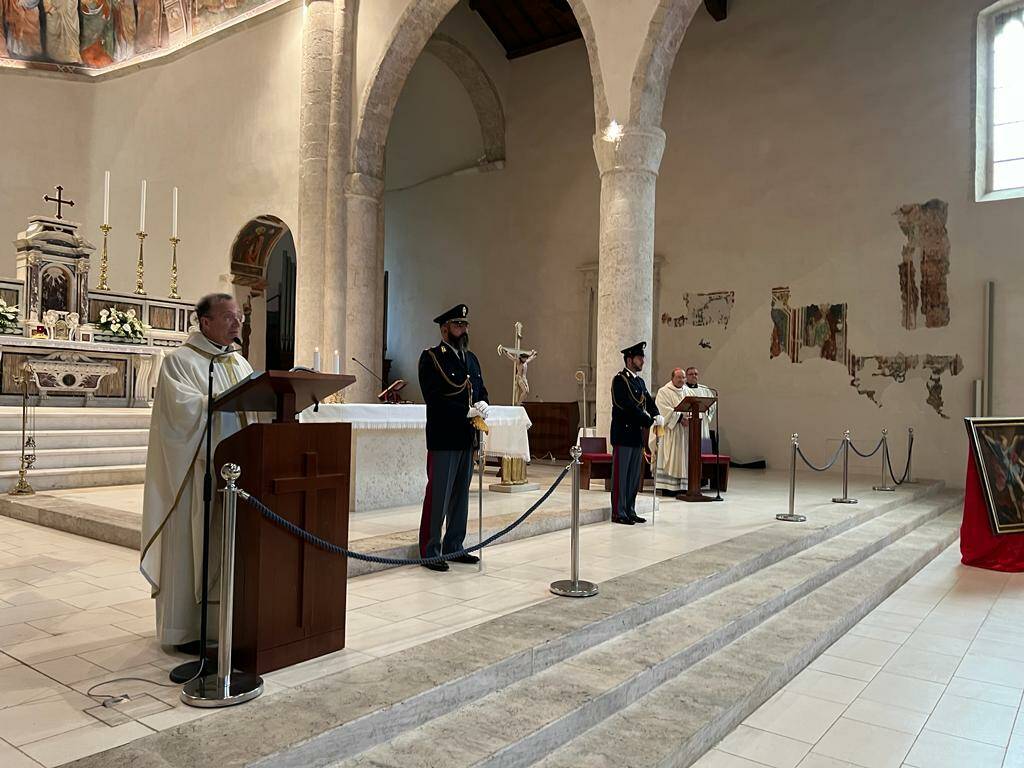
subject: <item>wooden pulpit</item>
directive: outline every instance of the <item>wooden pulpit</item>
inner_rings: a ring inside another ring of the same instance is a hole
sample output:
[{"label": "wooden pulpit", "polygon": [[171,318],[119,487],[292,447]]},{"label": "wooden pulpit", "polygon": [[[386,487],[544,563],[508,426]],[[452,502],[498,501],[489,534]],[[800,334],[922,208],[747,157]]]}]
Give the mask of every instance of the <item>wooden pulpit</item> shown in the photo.
[{"label": "wooden pulpit", "polygon": [[[347,547],[351,453],[351,424],[339,423],[298,424],[295,414],[353,383],[354,376],[295,371],[259,372],[221,395],[214,403],[215,410],[274,413],[274,423],[251,424],[218,444],[215,454],[216,475],[227,461],[240,465],[242,472],[238,485],[287,520],[332,543]],[[256,509],[239,500],[236,530],[235,588],[233,626],[233,659],[238,670],[261,674],[344,648],[347,559],[318,549],[262,517]]]},{"label": "wooden pulpit", "polygon": [[718,401],[716,397],[687,396],[678,404],[674,410],[683,414],[689,414],[687,431],[688,435],[688,446],[687,490],[676,497],[681,500],[691,502],[714,501],[712,497],[702,494],[701,489],[702,466],[701,459],[701,414],[706,413],[710,407]]}]

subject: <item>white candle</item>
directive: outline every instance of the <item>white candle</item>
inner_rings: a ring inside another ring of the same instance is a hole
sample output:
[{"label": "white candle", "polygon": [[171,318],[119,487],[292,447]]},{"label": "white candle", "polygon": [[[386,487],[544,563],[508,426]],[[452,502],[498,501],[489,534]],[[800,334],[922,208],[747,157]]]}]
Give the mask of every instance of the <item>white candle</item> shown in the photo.
[{"label": "white candle", "polygon": [[104,198],[103,221],[104,226],[109,225],[109,197],[110,175],[110,170],[105,171],[104,190]]},{"label": "white candle", "polygon": [[313,359],[313,366],[314,371],[320,371],[321,361],[320,352],[318,347],[315,347]]},{"label": "white candle", "polygon": [[140,217],[139,232],[145,232],[145,222],[146,200],[146,188],[147,184],[146,180],[142,180],[141,185]]},{"label": "white candle", "polygon": [[177,238],[178,232],[178,188],[173,186],[172,193],[172,237]]},{"label": "white candle", "polygon": [[334,374],[340,374],[340,356],[338,350],[334,350],[334,355],[333,359],[334,361],[333,370]]}]

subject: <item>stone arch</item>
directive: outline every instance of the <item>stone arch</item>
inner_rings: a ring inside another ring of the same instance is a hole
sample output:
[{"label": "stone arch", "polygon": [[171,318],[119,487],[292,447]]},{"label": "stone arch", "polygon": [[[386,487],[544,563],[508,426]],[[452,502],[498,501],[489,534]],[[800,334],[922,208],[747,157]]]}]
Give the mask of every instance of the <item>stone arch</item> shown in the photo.
[{"label": "stone arch", "polygon": [[684,35],[696,12],[702,4],[702,0],[661,0],[652,17],[647,36],[641,49],[631,83],[630,112],[629,123],[638,126],[660,126],[664,102],[673,65]]},{"label": "stone arch", "polygon": [[[414,64],[447,14],[458,4],[459,0],[412,0],[394,27],[393,34],[367,83],[360,100],[351,163],[351,172],[377,179],[383,179],[386,141],[397,101]],[[578,22],[586,44],[595,94],[595,114],[598,126],[605,122],[608,110],[601,78],[594,32],[584,0],[569,0]]]},{"label": "stone arch", "polygon": [[435,33],[428,42],[424,50],[442,62],[457,77],[469,96],[477,116],[481,131],[484,149],[483,163],[492,163],[503,161],[506,155],[505,132],[505,117],[501,101],[496,87],[480,63],[465,46],[449,36]]}]

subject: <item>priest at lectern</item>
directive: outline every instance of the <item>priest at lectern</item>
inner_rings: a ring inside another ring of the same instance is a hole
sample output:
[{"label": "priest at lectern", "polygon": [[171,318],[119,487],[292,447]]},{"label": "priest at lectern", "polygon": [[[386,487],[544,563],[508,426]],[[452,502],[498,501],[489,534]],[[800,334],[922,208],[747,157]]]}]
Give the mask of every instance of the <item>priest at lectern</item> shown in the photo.
[{"label": "priest at lectern", "polygon": [[[209,368],[213,360],[213,389],[215,397],[253,373],[249,362],[231,348],[240,332],[243,317],[232,295],[218,293],[205,296],[195,307],[200,330],[191,334],[185,343],[165,356],[159,375],[152,411],[145,478],[142,531],[141,572],[151,585],[156,604],[156,626],[159,643],[190,652],[199,638],[202,583],[203,482],[206,467],[205,436]],[[212,424],[212,446],[256,420],[255,414],[214,412]],[[219,552],[219,515],[211,513],[211,552]],[[218,558],[210,558],[211,592],[218,580]]]}]

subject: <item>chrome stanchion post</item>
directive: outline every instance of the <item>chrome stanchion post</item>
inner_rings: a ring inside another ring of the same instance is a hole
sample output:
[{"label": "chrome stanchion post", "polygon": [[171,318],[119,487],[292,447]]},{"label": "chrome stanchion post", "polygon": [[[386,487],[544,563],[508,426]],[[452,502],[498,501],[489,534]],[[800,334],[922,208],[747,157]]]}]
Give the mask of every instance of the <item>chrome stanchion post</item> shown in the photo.
[{"label": "chrome stanchion post", "polygon": [[238,490],[236,482],[242,472],[237,465],[228,463],[222,467],[221,475],[228,485],[223,490],[223,525],[220,590],[218,656],[218,667],[216,673],[197,678],[185,684],[180,695],[182,702],[191,706],[208,708],[221,707],[239,704],[257,697],[263,692],[264,684],[260,676],[247,672],[232,672],[232,648],[235,530]]},{"label": "chrome stanchion post", "polygon": [[588,581],[580,581],[579,576],[579,567],[580,467],[580,458],[583,450],[578,446],[574,446],[569,450],[572,458],[571,471],[571,579],[556,581],[550,584],[550,591],[554,594],[561,596],[576,597],[589,597],[597,594],[599,590],[598,585]]},{"label": "chrome stanchion post", "polygon": [[908,427],[908,451],[906,475],[904,482],[904,484],[913,484],[917,482],[912,479],[912,450],[914,438],[914,431],[913,427]]},{"label": "chrome stanchion post", "polygon": [[[484,438],[484,434],[481,430],[480,435],[478,455],[478,544],[483,541],[483,482],[485,463]],[[477,552],[478,560],[478,572],[482,573],[484,568],[483,559],[483,548],[481,547]]]},{"label": "chrome stanchion post", "polygon": [[850,430],[844,431],[843,452],[843,493],[842,497],[835,497],[832,499],[833,503],[838,503],[849,504],[858,503],[858,499],[850,498],[848,494],[849,462],[850,442],[851,444]]},{"label": "chrome stanchion post", "polygon": [[887,428],[882,428],[882,448],[881,471],[881,484],[874,486],[872,490],[886,492],[895,492],[896,488],[888,483],[887,473],[888,469],[887,466],[889,454],[887,439]]},{"label": "chrome stanchion post", "polygon": [[789,498],[789,506],[788,513],[775,515],[777,520],[789,522],[805,522],[807,518],[803,515],[795,513],[795,494],[796,468],[797,456],[799,448],[799,436],[795,432],[791,437],[792,447],[791,452],[790,475]]}]

